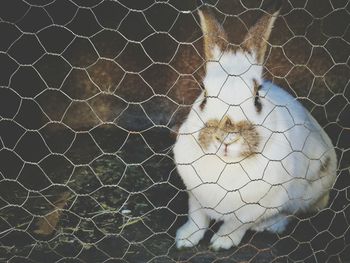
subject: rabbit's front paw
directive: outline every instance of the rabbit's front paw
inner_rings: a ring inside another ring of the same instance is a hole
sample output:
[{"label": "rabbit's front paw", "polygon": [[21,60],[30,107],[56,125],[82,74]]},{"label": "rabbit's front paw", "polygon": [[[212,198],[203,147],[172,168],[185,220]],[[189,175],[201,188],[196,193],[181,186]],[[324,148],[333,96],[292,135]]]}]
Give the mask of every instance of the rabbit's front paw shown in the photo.
[{"label": "rabbit's front paw", "polygon": [[[210,242],[211,242],[210,248],[215,251],[218,251],[224,249],[226,250],[232,247],[232,246],[236,246],[237,241],[232,240],[230,235],[222,236],[220,236],[216,234],[215,233]],[[238,244],[240,241],[239,239]]]},{"label": "rabbit's front paw", "polygon": [[249,227],[249,225],[237,225],[237,222],[236,222],[232,220],[228,220],[223,223],[216,234],[214,234],[210,241],[211,245],[210,248],[216,251],[222,249],[228,249],[232,247],[233,246],[238,246],[240,243],[246,231]]},{"label": "rabbit's front paw", "polygon": [[210,247],[212,250],[216,251],[224,249],[228,249],[235,246],[238,246],[242,239],[243,235],[242,233],[236,233],[239,232],[243,232],[241,231],[234,231],[236,232],[226,235],[222,235],[214,234],[210,241],[211,244]]},{"label": "rabbit's front paw", "polygon": [[197,245],[204,235],[206,230],[204,229],[199,229],[198,226],[191,221],[188,221],[188,222],[178,229],[176,233],[176,244],[177,248],[193,247],[193,246]]}]

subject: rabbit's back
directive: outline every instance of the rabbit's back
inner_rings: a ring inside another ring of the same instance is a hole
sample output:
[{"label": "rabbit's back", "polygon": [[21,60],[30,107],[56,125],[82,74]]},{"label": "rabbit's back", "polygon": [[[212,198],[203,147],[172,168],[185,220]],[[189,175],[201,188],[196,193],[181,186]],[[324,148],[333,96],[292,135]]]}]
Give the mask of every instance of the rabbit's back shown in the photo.
[{"label": "rabbit's back", "polygon": [[[337,159],[335,150],[331,140],[324,130],[308,111],[304,108],[299,101],[281,88],[269,82],[264,82],[261,93],[270,104],[272,110],[266,118],[262,125],[272,129],[272,134],[280,138],[279,140],[270,139],[267,144],[262,154],[269,157],[270,163],[276,161],[282,165],[284,169],[270,169],[266,178],[272,182],[277,183],[281,183],[288,192],[288,199],[285,205],[285,209],[293,212],[306,209],[325,192],[328,192],[336,179]],[[290,177],[290,181],[282,182]]]},{"label": "rabbit's back", "polygon": [[261,94],[265,99],[265,101],[269,104],[262,126],[271,130],[272,133],[282,134],[286,141],[289,145],[292,152],[301,152],[311,160],[323,159],[327,156],[335,154],[334,147],[331,140],[324,130],[309,112],[302,105],[299,101],[281,88],[267,81],[262,85]]}]

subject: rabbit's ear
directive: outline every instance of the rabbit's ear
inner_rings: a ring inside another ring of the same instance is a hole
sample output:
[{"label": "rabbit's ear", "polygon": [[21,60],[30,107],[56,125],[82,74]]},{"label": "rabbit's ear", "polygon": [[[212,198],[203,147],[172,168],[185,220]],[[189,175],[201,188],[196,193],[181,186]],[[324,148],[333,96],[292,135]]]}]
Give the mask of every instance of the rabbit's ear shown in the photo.
[{"label": "rabbit's ear", "polygon": [[268,41],[273,27],[278,15],[279,14],[282,2],[280,1],[276,1],[277,4],[269,9],[266,14],[265,14],[256,22],[254,26],[250,28],[248,32],[242,45],[243,49],[247,50],[248,52],[252,52],[256,54],[258,63],[263,64]]},{"label": "rabbit's ear", "polygon": [[216,49],[223,52],[226,48],[228,43],[226,34],[223,28],[216,18],[212,11],[207,7],[202,7],[198,12],[200,18],[200,22],[204,38],[204,49],[206,60],[214,60],[219,58],[214,53]]}]

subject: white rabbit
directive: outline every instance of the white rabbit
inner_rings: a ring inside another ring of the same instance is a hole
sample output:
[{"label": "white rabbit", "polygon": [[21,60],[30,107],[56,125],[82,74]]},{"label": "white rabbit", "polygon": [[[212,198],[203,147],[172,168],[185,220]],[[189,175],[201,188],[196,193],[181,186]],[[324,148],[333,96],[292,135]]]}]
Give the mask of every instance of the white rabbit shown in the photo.
[{"label": "white rabbit", "polygon": [[226,33],[207,7],[206,8],[199,11],[200,21],[204,37],[204,47],[206,59],[206,74],[203,81],[205,90],[195,102],[186,120],[180,128],[174,150],[174,156],[178,172],[186,185],[189,195],[189,204],[188,221],[176,232],[176,244],[178,248],[195,246],[203,237],[212,219],[224,222],[211,239],[211,247],[215,250],[237,246],[248,229],[259,231],[267,230],[278,233],[284,230],[288,222],[288,216],[297,212],[322,209],[327,205],[330,190],[336,178],[337,158],[332,142],[319,124],[297,100],[279,87],[262,79],[263,64],[268,39],[279,11],[271,15],[265,13],[249,31],[241,47],[233,47],[228,44]]}]

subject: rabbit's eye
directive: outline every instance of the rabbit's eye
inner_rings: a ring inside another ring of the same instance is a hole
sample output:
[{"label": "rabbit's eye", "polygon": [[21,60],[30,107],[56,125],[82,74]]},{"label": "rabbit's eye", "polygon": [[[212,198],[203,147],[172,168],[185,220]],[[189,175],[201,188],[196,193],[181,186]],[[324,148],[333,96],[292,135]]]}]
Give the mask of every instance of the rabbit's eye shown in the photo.
[{"label": "rabbit's eye", "polygon": [[253,79],[254,87],[254,103],[256,110],[258,113],[261,112],[262,106],[260,99],[259,91],[262,87],[262,85],[258,83],[259,82],[255,79]]},{"label": "rabbit's eye", "polygon": [[204,98],[201,103],[199,107],[200,107],[201,110],[203,110],[207,102],[207,91],[203,88],[205,87],[201,87],[204,89]]},{"label": "rabbit's eye", "polygon": [[215,135],[215,139],[220,142],[221,142],[221,138],[217,135]]},{"label": "rabbit's eye", "polygon": [[257,113],[258,112],[261,112],[262,106],[260,99],[259,92],[257,91],[254,98],[254,104],[256,108]]}]

